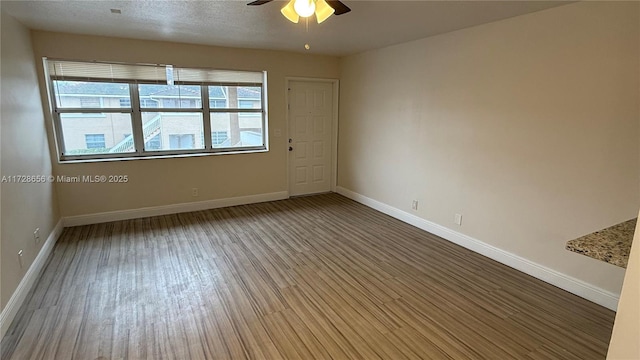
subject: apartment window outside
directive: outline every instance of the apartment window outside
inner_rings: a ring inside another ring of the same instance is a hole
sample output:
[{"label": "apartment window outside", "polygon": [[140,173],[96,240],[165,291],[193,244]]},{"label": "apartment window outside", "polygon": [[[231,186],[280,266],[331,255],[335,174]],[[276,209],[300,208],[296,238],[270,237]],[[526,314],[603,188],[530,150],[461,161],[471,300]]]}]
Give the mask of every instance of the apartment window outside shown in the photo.
[{"label": "apartment window outside", "polygon": [[239,100],[239,108],[247,109],[251,109],[254,108],[254,104],[258,106],[259,108],[259,103],[252,100]]},{"label": "apartment window outside", "polygon": [[85,137],[85,141],[87,149],[101,149],[105,148],[105,135],[103,134],[86,134]]},{"label": "apartment window outside", "polygon": [[91,96],[93,97],[81,97],[80,100],[80,107],[85,108],[100,108],[101,104],[100,97],[96,96]]},{"label": "apartment window outside", "polygon": [[170,149],[190,149],[194,148],[194,134],[173,134],[169,136]]},{"label": "apartment window outside", "polygon": [[213,108],[225,108],[227,107],[227,103],[225,99],[210,99],[210,107]]},{"label": "apartment window outside", "polygon": [[218,146],[223,144],[229,137],[227,131],[213,131],[212,134],[212,142],[214,146],[218,145]]},{"label": "apartment window outside", "polygon": [[263,151],[267,149],[265,129],[266,120],[264,72],[254,72],[201,69],[172,68],[172,76],[168,79],[166,66],[75,62],[58,60],[45,60],[49,74],[55,128],[61,160],[95,160],[120,157],[127,158],[214,153]]}]

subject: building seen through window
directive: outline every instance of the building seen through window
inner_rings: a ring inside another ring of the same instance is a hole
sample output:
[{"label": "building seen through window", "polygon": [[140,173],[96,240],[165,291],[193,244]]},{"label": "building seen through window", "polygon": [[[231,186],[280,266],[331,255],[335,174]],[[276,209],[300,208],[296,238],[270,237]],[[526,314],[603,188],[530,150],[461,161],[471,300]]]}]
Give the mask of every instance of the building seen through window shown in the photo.
[{"label": "building seen through window", "polygon": [[[107,157],[133,153],[149,155],[178,151],[182,153],[189,150],[197,152],[223,150],[261,149],[265,147],[263,89],[261,84],[240,85],[214,84],[179,84],[103,81],[83,81],[52,78],[52,98],[55,104],[59,135],[64,146],[63,158],[90,155],[94,158],[102,153]],[[137,141],[136,132],[141,137],[140,148],[136,148]]]}]

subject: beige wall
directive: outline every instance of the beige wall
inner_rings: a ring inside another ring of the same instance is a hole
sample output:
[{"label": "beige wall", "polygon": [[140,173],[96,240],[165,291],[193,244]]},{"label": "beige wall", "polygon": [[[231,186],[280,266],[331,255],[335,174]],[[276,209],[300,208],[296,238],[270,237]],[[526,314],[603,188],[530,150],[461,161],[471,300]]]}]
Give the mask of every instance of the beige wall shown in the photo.
[{"label": "beige wall", "polygon": [[[51,162],[46,133],[29,30],[14,19],[2,12],[1,23],[1,146],[0,176],[23,175],[51,175]],[[54,185],[50,183],[31,184],[1,183],[1,224],[0,245],[1,249],[0,302],[3,310],[49,235],[59,220],[58,207]],[[33,231],[40,227],[41,241],[37,246],[34,240]],[[23,267],[20,268],[17,252],[23,249]]]},{"label": "beige wall", "polygon": [[610,344],[607,356],[607,359],[615,360],[632,359],[640,359],[640,249],[640,223],[638,223],[635,231],[633,243],[619,303]]},{"label": "beige wall", "polygon": [[[624,269],[564,250],[566,241],[637,216],[639,202],[639,50],[638,3],[580,2],[348,57],[341,60],[341,76],[338,185],[477,239],[615,294],[621,291]],[[463,214],[462,227],[454,225],[454,213]],[[420,200],[418,212],[411,210],[412,199]]]},{"label": "beige wall", "polygon": [[[54,164],[54,172],[58,175],[107,175],[114,174],[129,175],[129,184],[59,184],[57,188],[60,198],[60,206],[63,216],[69,216],[233,197],[287,191],[286,167],[285,76],[338,78],[338,58],[272,51],[238,49],[160,42],[32,31],[32,33],[36,60],[45,57],[68,59],[171,64],[178,66],[247,70],[266,70],[268,74],[268,100],[270,151],[265,153],[195,157],[188,158],[70,164]],[[190,195],[193,187],[199,188],[199,197],[195,198]],[[276,129],[283,134],[279,137],[273,136]]]}]

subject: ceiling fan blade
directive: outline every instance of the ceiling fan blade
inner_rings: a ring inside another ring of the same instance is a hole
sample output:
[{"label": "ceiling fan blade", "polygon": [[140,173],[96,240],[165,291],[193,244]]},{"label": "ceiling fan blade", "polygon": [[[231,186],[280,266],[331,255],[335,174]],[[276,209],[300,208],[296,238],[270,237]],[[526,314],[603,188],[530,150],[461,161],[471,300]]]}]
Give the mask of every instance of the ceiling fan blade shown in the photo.
[{"label": "ceiling fan blade", "polygon": [[257,0],[252,2],[251,2],[246,5],[262,5],[270,2],[274,0]]},{"label": "ceiling fan blade", "polygon": [[351,9],[339,0],[326,0],[326,1],[335,11],[334,15],[339,15],[347,13],[351,11]]}]

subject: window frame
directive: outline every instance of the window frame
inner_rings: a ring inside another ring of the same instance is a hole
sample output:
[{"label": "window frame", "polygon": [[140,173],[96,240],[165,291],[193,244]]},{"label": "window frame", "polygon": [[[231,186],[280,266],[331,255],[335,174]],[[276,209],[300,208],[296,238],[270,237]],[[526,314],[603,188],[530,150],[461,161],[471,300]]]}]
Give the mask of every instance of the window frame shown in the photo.
[{"label": "window frame", "polygon": [[[46,79],[48,87],[50,105],[52,110],[53,126],[57,144],[58,158],[59,162],[71,162],[125,160],[228,154],[265,152],[269,151],[268,140],[267,79],[266,71],[251,71],[255,73],[262,73],[262,83],[250,82],[220,82],[204,81],[200,82],[186,81],[174,81],[173,85],[180,85],[199,86],[201,90],[200,97],[201,108],[142,108],[138,85],[144,84],[160,84],[153,81],[85,78],[57,76],[49,73],[47,60],[56,61],[56,59],[43,58]],[[127,113],[131,115],[131,121],[134,151],[130,152],[74,155],[66,155],[64,136],[61,118],[61,114],[80,114],[82,113],[100,116],[106,113]],[[142,116],[144,112],[173,113],[202,113],[204,141],[204,149],[145,150]],[[56,101],[55,80],[64,81],[83,81],[128,84],[131,107],[127,108],[60,108]],[[216,112],[231,113],[256,113],[256,117],[261,115],[262,145],[258,146],[224,147],[214,147],[212,139],[211,114]],[[262,108],[254,109],[243,109],[238,106],[234,108],[209,108],[209,86],[257,87],[261,89],[260,100]]]}]

